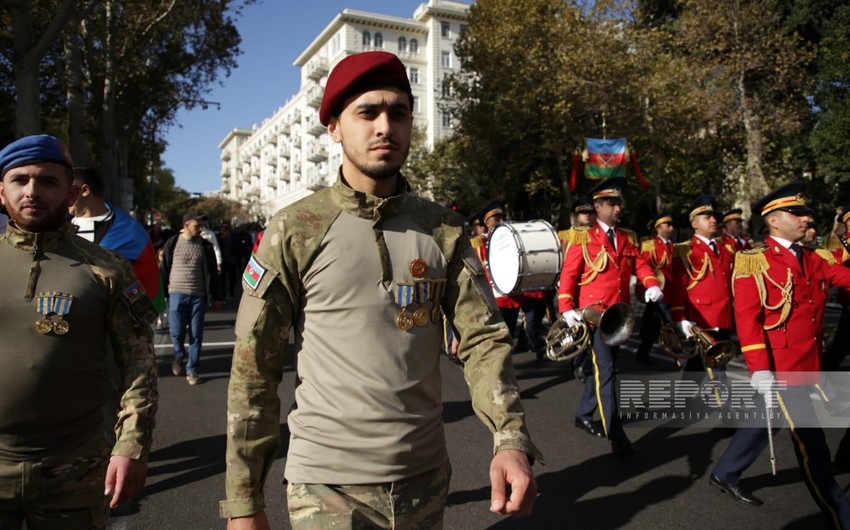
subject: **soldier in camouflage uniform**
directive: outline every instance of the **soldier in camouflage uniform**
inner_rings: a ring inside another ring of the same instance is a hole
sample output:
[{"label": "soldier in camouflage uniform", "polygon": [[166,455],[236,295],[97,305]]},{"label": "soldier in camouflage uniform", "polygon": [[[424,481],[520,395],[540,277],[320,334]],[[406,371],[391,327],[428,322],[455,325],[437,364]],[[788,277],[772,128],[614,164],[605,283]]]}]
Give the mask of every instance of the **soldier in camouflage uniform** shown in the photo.
[{"label": "soldier in camouflage uniform", "polygon": [[[0,237],[0,260],[3,264],[0,286],[3,302],[0,306],[0,436],[0,529],[18,528],[67,530],[105,528],[108,509],[139,494],[144,484],[157,400],[153,343],[149,325],[156,313],[128,262],[116,254],[71,233],[65,214],[75,198],[70,158],[58,139],[42,135],[22,138],[0,151],[0,198],[11,216],[7,233]],[[112,448],[105,440],[102,410],[107,398],[105,366],[108,340],[123,380],[122,406],[115,423],[116,440]]]},{"label": "soldier in camouflage uniform", "polygon": [[280,404],[278,396],[290,326],[295,327],[299,385],[294,393],[297,406],[287,417],[291,435],[285,473],[288,484],[288,507],[293,528],[441,528],[451,473],[441,417],[440,339],[443,312],[452,321],[460,342],[459,352],[477,415],[494,434],[491,511],[519,515],[530,514],[536,490],[529,457],[540,457],[527,432],[519,392],[510,360],[511,338],[497,310],[481,264],[463,230],[463,219],[454,212],[409,194],[409,186],[399,172],[410,146],[412,96],[403,65],[396,56],[383,52],[368,52],[344,58],[329,76],[319,116],[334,141],[343,143],[343,161],[336,184],[276,213],[244,274],[228,400],[226,501],[221,502],[221,515],[230,519],[228,528],[268,528],[263,485],[280,445]]}]

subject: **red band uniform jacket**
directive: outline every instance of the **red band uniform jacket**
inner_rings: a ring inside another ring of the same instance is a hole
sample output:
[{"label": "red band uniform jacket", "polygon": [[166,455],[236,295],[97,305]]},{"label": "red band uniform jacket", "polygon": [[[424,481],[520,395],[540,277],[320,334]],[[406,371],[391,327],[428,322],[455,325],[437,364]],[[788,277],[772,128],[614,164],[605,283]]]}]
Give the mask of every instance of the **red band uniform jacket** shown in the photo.
[{"label": "red band uniform jacket", "polygon": [[646,288],[659,285],[649,261],[641,255],[633,233],[615,227],[615,234],[617,249],[612,248],[606,234],[597,222],[590,227],[577,227],[570,231],[564,263],[560,276],[559,293],[559,312],[564,312],[600,303],[607,307],[618,302],[630,303],[630,277],[633,271],[642,285]]},{"label": "red band uniform jacket", "polygon": [[[641,247],[641,254],[650,264],[658,281],[664,295],[664,302],[669,303],[673,298],[673,272],[672,265],[673,261],[672,242],[669,245],[660,238],[655,236],[642,242]],[[636,296],[640,296],[645,289],[637,289],[643,284],[636,284]]]},{"label": "red band uniform jacket", "polygon": [[[734,287],[735,297],[735,314],[742,351],[750,371],[771,370],[782,372],[818,372],[821,367],[824,310],[829,288],[833,286],[850,288],[850,268],[839,265],[828,251],[804,248],[804,273],[794,254],[772,238],[767,238],[764,246],[736,254]],[[802,377],[788,384],[813,384],[818,382]]]},{"label": "red band uniform jacket", "polygon": [[674,245],[673,274],[671,308],[674,321],[687,320],[695,322],[698,327],[705,329],[717,328],[732,329],[732,307],[731,286],[734,255],[722,242],[716,240],[719,254],[714,253],[709,245],[695,235],[688,241]]}]

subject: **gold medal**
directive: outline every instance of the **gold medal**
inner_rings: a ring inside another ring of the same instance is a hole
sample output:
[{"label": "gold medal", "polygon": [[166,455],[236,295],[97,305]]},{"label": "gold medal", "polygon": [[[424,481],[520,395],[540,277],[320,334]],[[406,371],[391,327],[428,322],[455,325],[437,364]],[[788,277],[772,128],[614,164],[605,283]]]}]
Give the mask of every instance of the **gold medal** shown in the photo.
[{"label": "gold medal", "polygon": [[438,323],[442,317],[442,312],[440,307],[439,304],[435,303],[431,311],[430,317],[431,316],[432,323]]},{"label": "gold medal", "polygon": [[413,313],[413,321],[417,327],[423,327],[428,324],[429,320],[429,312],[423,304]]},{"label": "gold medal", "polygon": [[397,326],[404,331],[408,331],[412,329],[414,325],[413,315],[405,309],[407,308],[403,308],[401,312],[397,318]]},{"label": "gold medal", "polygon": [[52,323],[52,330],[58,335],[63,335],[69,332],[69,323],[65,320],[60,317],[62,316],[56,316]]},{"label": "gold medal", "polygon": [[427,271],[427,263],[422,258],[417,258],[411,262],[409,266],[409,271],[414,278],[423,278]]},{"label": "gold medal", "polygon": [[43,334],[48,334],[53,329],[53,325],[51,321],[45,317],[43,317],[34,323],[34,328],[38,333]]}]

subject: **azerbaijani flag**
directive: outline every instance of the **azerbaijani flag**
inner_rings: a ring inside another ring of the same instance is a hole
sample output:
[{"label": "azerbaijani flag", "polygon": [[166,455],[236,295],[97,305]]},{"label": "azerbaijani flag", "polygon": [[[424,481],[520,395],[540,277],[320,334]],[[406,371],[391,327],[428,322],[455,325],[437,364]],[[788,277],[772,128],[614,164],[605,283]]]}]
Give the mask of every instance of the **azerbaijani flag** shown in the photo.
[{"label": "azerbaijani flag", "polygon": [[137,278],[159,314],[167,308],[159,271],[158,261],[149,235],[142,225],[122,210],[109,204],[108,207],[114,212],[114,221],[100,242],[101,246],[108,248],[118,253],[131,263]]},{"label": "azerbaijani flag", "polygon": [[626,177],[626,165],[628,161],[627,138],[603,139],[585,138],[586,148],[584,153],[585,165],[585,176],[590,179],[601,179],[613,177]]}]

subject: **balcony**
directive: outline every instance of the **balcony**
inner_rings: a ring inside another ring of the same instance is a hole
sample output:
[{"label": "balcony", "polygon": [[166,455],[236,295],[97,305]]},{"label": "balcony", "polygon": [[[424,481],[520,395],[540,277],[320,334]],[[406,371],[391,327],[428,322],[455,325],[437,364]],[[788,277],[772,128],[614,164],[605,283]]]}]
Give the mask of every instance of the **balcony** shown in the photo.
[{"label": "balcony", "polygon": [[291,150],[289,146],[284,144],[281,144],[278,150],[278,155],[285,158],[290,158],[291,154]]},{"label": "balcony", "polygon": [[323,89],[317,85],[310,88],[307,92],[307,105],[313,108],[318,109],[321,105],[323,97]]},{"label": "balcony", "polygon": [[307,159],[312,162],[317,163],[322,161],[327,160],[328,156],[327,148],[323,146],[320,145],[316,146],[312,146],[309,150],[307,155]]},{"label": "balcony", "polygon": [[307,77],[312,80],[317,81],[329,72],[329,63],[327,58],[317,57],[310,61],[305,67]]},{"label": "balcony", "polygon": [[305,127],[307,127],[307,131],[309,135],[315,136],[319,136],[325,132],[326,130],[325,126],[321,124],[318,118],[318,114],[313,114],[305,119]]}]

